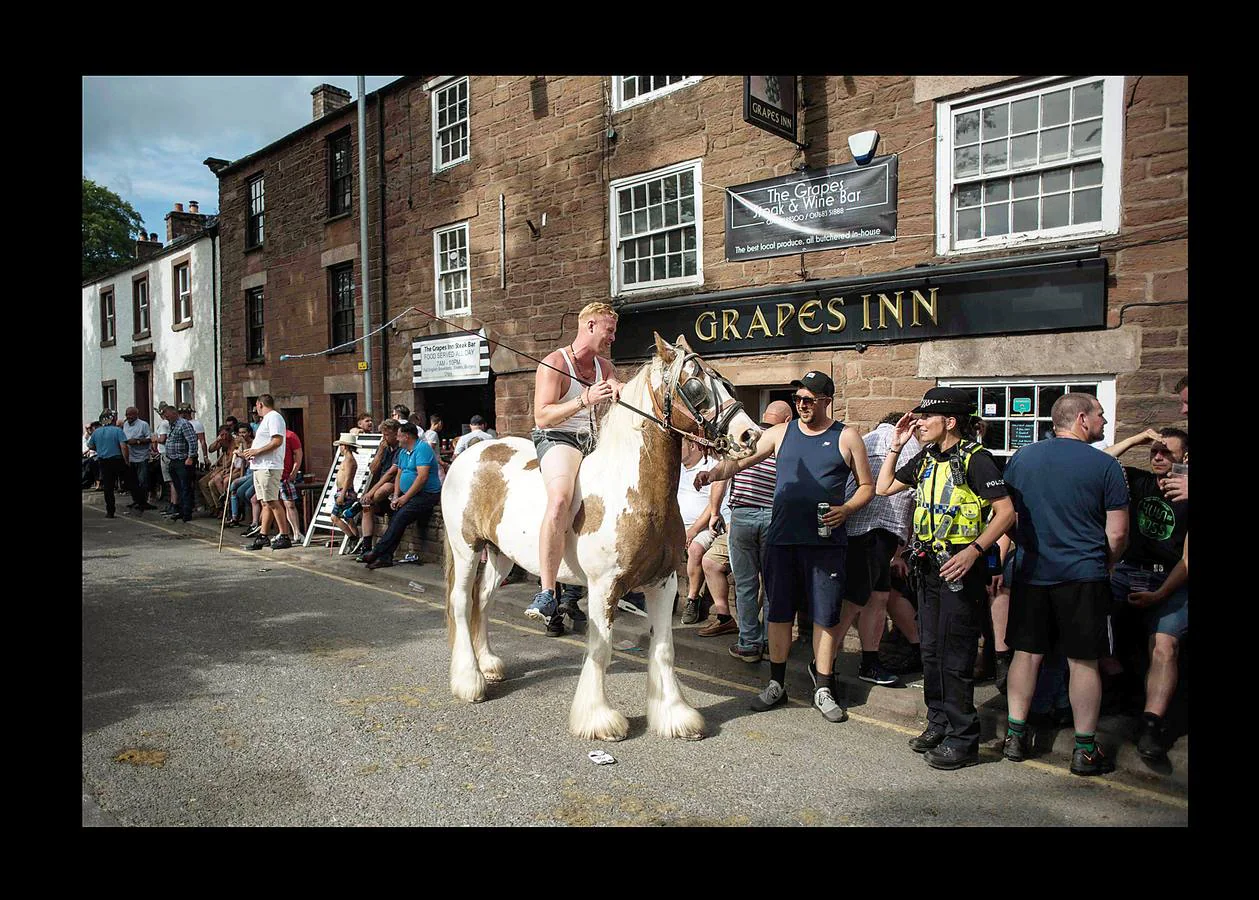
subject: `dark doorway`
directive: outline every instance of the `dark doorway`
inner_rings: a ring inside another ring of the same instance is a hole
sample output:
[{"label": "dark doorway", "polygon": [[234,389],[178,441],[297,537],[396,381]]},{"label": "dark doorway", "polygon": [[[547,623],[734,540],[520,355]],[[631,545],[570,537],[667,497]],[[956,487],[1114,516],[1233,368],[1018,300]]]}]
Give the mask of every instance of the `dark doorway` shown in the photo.
[{"label": "dark doorway", "polygon": [[310,449],[306,444],[306,439],[304,431],[303,410],[299,408],[282,408],[280,412],[285,421],[287,429],[293,431],[297,436],[303,447],[303,470],[310,468],[305,462],[310,456]]},{"label": "dark doorway", "polygon": [[417,392],[416,408],[424,412],[424,421],[420,423],[417,415],[416,422],[422,433],[428,426],[428,417],[435,413],[443,419],[442,440],[456,440],[470,429],[469,422],[473,414],[479,414],[486,420],[487,428],[496,429],[494,378],[492,372],[489,381],[486,385],[469,385],[445,387],[433,387]]},{"label": "dark doorway", "polygon": [[133,405],[138,409],[139,418],[152,426],[150,415],[151,404],[150,393],[150,371],[135,371],[134,376]]}]

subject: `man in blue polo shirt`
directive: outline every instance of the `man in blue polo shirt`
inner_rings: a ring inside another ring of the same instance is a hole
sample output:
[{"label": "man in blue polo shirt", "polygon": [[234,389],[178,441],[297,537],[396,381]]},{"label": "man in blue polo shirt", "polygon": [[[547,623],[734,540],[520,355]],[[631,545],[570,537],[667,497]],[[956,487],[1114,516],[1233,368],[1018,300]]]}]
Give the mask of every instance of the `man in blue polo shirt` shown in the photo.
[{"label": "man in blue polo shirt", "polygon": [[417,426],[411,422],[403,422],[398,429],[399,450],[394,464],[381,481],[392,481],[396,486],[390,504],[393,514],[388,528],[374,549],[361,557],[369,570],[393,566],[393,553],[407,527],[414,521],[419,521],[419,530],[422,535],[440,499],[441,483],[438,471],[438,462],[431,447],[425,442],[420,440]]},{"label": "man in blue polo shirt", "polygon": [[101,482],[104,493],[106,508],[106,518],[115,518],[115,485],[124,483],[126,464],[123,452],[123,446],[126,442],[126,437],[122,429],[117,426],[115,412],[107,409],[103,411],[99,419],[100,425],[92,434],[88,441],[88,447],[96,452],[100,467]]}]

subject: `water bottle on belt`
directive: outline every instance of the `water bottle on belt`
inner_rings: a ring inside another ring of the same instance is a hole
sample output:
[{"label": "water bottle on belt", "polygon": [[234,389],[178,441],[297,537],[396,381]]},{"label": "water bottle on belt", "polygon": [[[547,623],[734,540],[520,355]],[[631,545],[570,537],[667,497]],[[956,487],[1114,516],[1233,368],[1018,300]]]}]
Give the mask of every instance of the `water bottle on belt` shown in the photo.
[{"label": "water bottle on belt", "polygon": [[[954,555],[948,551],[948,545],[944,544],[938,544],[933,547],[935,560],[939,568],[943,568],[944,564]],[[951,592],[961,592],[963,588],[962,578],[952,582],[942,579],[945,585]]]}]

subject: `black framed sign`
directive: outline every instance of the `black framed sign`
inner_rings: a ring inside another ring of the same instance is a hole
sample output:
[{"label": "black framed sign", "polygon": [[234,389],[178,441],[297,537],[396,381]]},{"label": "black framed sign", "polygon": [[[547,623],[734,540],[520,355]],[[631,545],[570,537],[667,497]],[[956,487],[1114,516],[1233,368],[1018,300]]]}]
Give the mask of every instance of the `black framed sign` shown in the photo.
[{"label": "black framed sign", "polygon": [[848,164],[801,172],[727,189],[726,199],[726,261],[748,260],[896,240],[898,157],[894,154],[875,158],[867,165]]},{"label": "black framed sign", "polygon": [[903,341],[1105,328],[1106,320],[1106,259],[1095,258],[949,273],[889,273],[886,280],[828,287],[825,291],[806,286],[724,301],[699,299],[677,304],[650,303],[637,310],[632,303],[621,308],[614,351],[616,360],[642,358],[653,345],[653,331],[672,341],[680,333],[703,355],[725,356]]},{"label": "black framed sign", "polygon": [[743,117],[746,122],[795,143],[797,127],[796,76],[745,76]]}]

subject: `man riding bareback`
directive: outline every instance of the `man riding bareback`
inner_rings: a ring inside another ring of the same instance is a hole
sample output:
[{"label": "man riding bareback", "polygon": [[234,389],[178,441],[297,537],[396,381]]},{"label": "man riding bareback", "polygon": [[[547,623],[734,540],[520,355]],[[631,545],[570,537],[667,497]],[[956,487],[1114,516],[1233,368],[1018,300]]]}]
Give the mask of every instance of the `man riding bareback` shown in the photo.
[{"label": "man riding bareback", "polygon": [[547,621],[558,609],[556,586],[557,574],[573,515],[572,502],[576,479],[582,459],[593,449],[596,424],[595,404],[618,400],[623,387],[608,356],[616,333],[618,315],[608,303],[595,302],[587,304],[578,315],[578,334],[571,344],[549,354],[538,367],[535,379],[535,428],[531,432],[547,494],[547,507],[539,532],[539,548],[541,589],[525,612],[527,617]]}]

